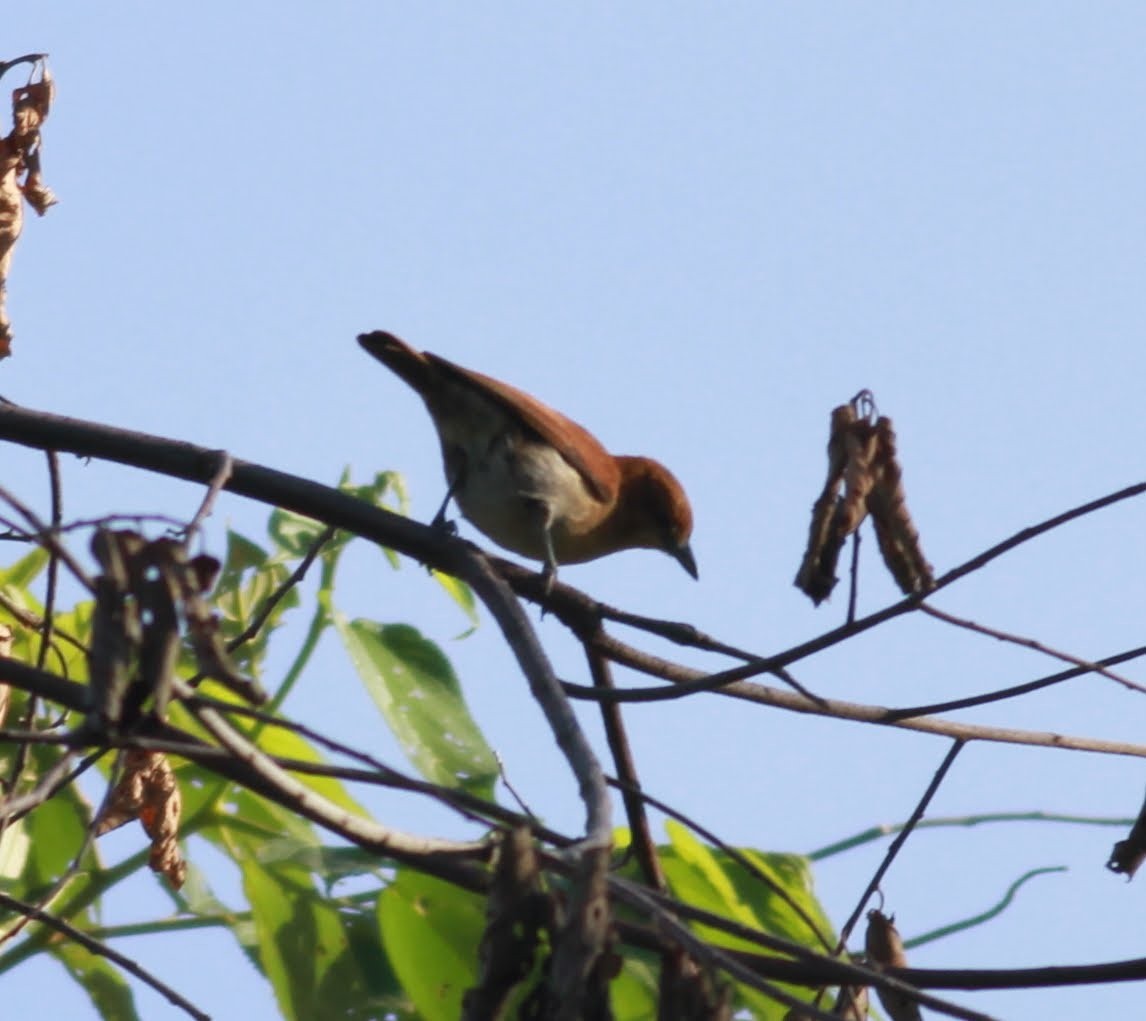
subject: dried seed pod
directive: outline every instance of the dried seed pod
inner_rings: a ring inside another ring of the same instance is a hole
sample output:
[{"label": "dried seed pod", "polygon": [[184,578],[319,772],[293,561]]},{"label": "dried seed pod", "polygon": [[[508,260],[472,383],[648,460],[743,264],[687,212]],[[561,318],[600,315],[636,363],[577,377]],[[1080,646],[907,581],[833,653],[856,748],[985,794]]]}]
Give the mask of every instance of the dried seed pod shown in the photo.
[{"label": "dried seed pod", "polygon": [[[879,968],[890,967],[903,968],[908,966],[902,940],[894,924],[894,916],[886,916],[876,909],[868,912],[868,924],[865,936],[865,947],[871,964]],[[893,1021],[921,1021],[922,1017],[918,1003],[904,994],[876,987],[881,1003]]]},{"label": "dried seed pod", "polygon": [[883,560],[904,594],[928,592],[934,585],[932,568],[922,554],[918,533],[908,513],[891,421],[885,417],[874,419],[874,401],[869,391],[862,391],[848,404],[833,409],[828,449],[829,470],[824,489],[814,505],[806,553],[794,583],[817,604],[826,599],[836,584],[835,569],[844,542],[870,514]]},{"label": "dried seed pod", "polygon": [[94,534],[91,543],[92,553],[103,572],[95,580],[95,605],[92,621],[92,636],[88,652],[91,710],[103,726],[116,729],[123,719],[125,698],[132,681],[143,633],[138,606],[132,596],[134,576],[138,573],[132,563],[145,541],[138,533],[100,528]]},{"label": "dried seed pod", "polygon": [[1106,867],[1116,873],[1126,875],[1128,880],[1132,879],[1146,857],[1146,805],[1144,803],[1126,839],[1118,842],[1114,845]]},{"label": "dried seed pod", "polygon": [[875,431],[867,421],[854,421],[845,437],[846,464],[843,475],[844,495],[838,507],[834,525],[841,541],[857,529],[868,514],[868,499],[876,484],[876,466],[879,439]]},{"label": "dried seed pod", "polygon": [[794,583],[802,591],[817,605],[829,596],[837,581],[835,574],[836,565],[846,535],[839,533],[836,522],[840,501],[839,492],[848,460],[848,438],[857,416],[856,408],[851,403],[835,407],[831,413],[829,441],[827,447],[829,465],[827,478],[821,494],[814,503],[808,541],[805,554]]},{"label": "dried seed pod", "polygon": [[882,416],[875,425],[876,449],[874,463],[876,482],[867,498],[881,554],[890,572],[904,594],[927,592],[934,587],[934,576],[931,566],[922,554],[918,532],[907,509],[901,470],[897,456],[895,433],[890,419]]}]

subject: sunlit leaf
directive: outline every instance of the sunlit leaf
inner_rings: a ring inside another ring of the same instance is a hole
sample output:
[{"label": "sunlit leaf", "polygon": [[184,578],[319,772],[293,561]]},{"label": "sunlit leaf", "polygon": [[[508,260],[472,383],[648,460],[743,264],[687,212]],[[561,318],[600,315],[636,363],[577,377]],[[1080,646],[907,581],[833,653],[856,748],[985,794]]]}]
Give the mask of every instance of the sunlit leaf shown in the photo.
[{"label": "sunlit leaf", "polygon": [[22,874],[26,866],[31,842],[23,819],[19,819],[10,823],[0,834],[0,879],[14,879]]},{"label": "sunlit leaf", "polygon": [[[290,576],[291,568],[283,562],[274,560],[260,546],[236,532],[229,530],[226,555],[211,601],[219,616],[221,636],[226,640],[233,639],[245,631],[255,616],[265,609],[269,598],[277,593]],[[286,611],[298,605],[300,597],[293,586],[277,601],[256,635],[249,638],[231,654],[240,671],[255,676],[259,676],[271,633],[280,623]]]},{"label": "sunlit leaf", "polygon": [[9,588],[14,591],[27,588],[39,575],[45,568],[50,557],[46,549],[36,546],[28,553],[6,568],[0,568],[0,589],[5,595],[9,595]]},{"label": "sunlit leaf", "polygon": [[471,628],[464,634],[468,634],[479,625],[480,619],[477,612],[476,601],[471,588],[459,579],[435,569],[431,571],[433,577],[459,607],[469,620]]},{"label": "sunlit leaf", "polygon": [[288,510],[277,509],[271,514],[268,524],[268,531],[280,553],[293,558],[301,558],[308,554],[318,538],[328,527],[324,524]]},{"label": "sunlit leaf", "polygon": [[[671,844],[661,850],[662,865],[674,894],[689,903],[750,927],[795,940],[821,949],[810,933],[807,926],[773,889],[750,874],[727,853],[703,844],[683,825],[669,819],[665,825]],[[762,855],[758,852],[748,852],[749,858],[803,907],[826,934],[831,930],[810,892],[810,874],[804,861],[795,855]],[[781,1021],[786,1011],[770,998],[749,987],[737,986],[739,1003],[763,1021]],[[759,952],[759,946],[698,923],[695,927],[698,934],[716,945]],[[783,986],[789,993],[802,998],[809,996],[809,991],[801,987]]]},{"label": "sunlit leaf", "polygon": [[483,899],[435,878],[404,869],[381,895],[378,902],[378,921],[385,950],[402,986],[425,1021],[456,1021],[460,1014],[462,996],[477,980],[477,952],[485,921]]},{"label": "sunlit leaf", "polygon": [[610,984],[610,999],[615,1021],[644,1021],[657,1016],[658,996],[658,968],[652,956],[625,949],[625,962],[620,974]]},{"label": "sunlit leaf", "polygon": [[492,800],[497,771],[495,756],[471,716],[451,665],[438,647],[409,625],[378,623],[360,619],[348,622],[339,615],[335,623],[362,681],[413,764],[431,782],[460,787]]}]

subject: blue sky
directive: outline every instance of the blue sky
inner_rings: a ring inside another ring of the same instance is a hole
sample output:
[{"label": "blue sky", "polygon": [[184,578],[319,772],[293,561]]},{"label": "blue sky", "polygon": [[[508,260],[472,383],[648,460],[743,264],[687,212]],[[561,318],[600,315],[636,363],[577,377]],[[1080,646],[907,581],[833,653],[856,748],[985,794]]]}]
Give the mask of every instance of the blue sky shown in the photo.
[{"label": "blue sky", "polygon": [[[791,585],[822,476],[829,410],[867,386],[898,429],[908,498],[929,558],[940,572],[1049,514],[1142,479],[1141,406],[1144,325],[1146,14],[1138,4],[635,4],[620,5],[140,4],[17,7],[5,13],[2,57],[47,50],[60,90],[45,136],[45,176],[61,203],[26,228],[9,281],[16,356],[3,364],[0,393],[22,404],[189,440],[323,481],[389,467],[405,473],[416,515],[428,520],[444,492],[435,439],[418,399],[357,349],[355,334],[375,327],[530,390],[588,426],[615,452],[651,454],[671,466],[693,498],[699,584],[665,557],[639,551],[561,572],[563,579],[630,611],[682,620],[761,654],[784,648],[840,622],[843,598],[815,610]],[[935,738],[801,717],[708,696],[626,713],[645,786],[737,844],[803,851],[909,813],[947,748]],[[883,887],[906,937],[987,908],[1022,871],[1062,863],[1071,871],[1039,879],[993,924],[917,951],[912,962],[931,966],[1020,966],[1141,956],[1141,892],[1101,868],[1118,831],[1045,825],[932,832],[913,838]],[[1141,505],[1130,503],[1055,532],[936,597],[936,606],[1092,658],[1142,644]],[[452,656],[477,717],[519,788],[555,825],[576,829],[582,809],[522,681],[491,627],[455,642],[465,624],[414,564],[393,575],[365,548],[341,581],[348,612],[417,624]],[[1038,656],[912,617],[799,665],[795,676],[826,696],[900,706],[985,691],[1056,670]],[[1142,800],[1141,762],[1040,750],[970,746],[932,804],[937,816],[1015,809],[1130,816]],[[270,996],[224,935],[121,944],[215,1016],[266,1016]],[[1140,741],[1143,698],[1092,677],[960,718]],[[401,761],[337,648],[330,646],[287,710]],[[66,459],[66,513],[195,508],[194,488]],[[1126,1015],[1141,993],[1132,987],[960,996],[961,1001],[1003,1017]],[[5,1002],[80,1021],[89,1015],[49,963],[6,979]],[[848,914],[883,847],[828,862],[818,871],[819,892],[837,924]],[[43,471],[35,456],[2,450],[4,485],[43,502]],[[562,675],[584,681],[584,661],[552,620],[539,625]],[[876,609],[897,595],[866,544],[860,608]],[[259,533],[265,512],[228,498],[212,523]],[[108,920],[137,920],[162,901],[142,882]],[[447,829],[451,820],[380,799],[391,822]],[[141,991],[148,1019],[180,1016]]]}]

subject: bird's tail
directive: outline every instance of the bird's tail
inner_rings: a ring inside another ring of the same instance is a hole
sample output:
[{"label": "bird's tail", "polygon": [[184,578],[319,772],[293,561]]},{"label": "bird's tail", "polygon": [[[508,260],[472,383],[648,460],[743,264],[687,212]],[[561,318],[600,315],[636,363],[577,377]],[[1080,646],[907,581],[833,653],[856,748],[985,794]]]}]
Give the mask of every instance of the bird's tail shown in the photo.
[{"label": "bird's tail", "polygon": [[358,341],[365,350],[386,366],[420,394],[424,395],[431,386],[433,371],[431,364],[424,354],[416,350],[394,335],[383,331],[374,332],[358,335]]}]

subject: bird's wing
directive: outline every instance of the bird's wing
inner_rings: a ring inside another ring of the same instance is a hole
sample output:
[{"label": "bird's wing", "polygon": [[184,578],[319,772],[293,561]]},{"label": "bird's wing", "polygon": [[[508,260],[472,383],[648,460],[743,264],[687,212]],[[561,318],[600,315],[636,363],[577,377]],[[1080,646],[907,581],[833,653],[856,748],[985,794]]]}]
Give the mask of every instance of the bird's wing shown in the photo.
[{"label": "bird's wing", "polygon": [[603,502],[610,503],[616,498],[620,483],[620,470],[615,459],[589,431],[527,393],[508,384],[460,366],[426,351],[423,355],[444,373],[468,383],[523,420],[527,426],[553,447],[577,470],[594,496]]}]

